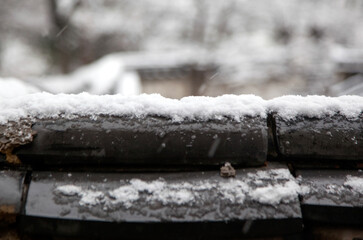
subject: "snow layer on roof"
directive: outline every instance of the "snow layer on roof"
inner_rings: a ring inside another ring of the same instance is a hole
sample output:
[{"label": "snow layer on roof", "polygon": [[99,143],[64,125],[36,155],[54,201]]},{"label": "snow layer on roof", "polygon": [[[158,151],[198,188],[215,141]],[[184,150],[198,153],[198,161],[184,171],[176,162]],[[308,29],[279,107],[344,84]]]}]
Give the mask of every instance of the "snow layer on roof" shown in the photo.
[{"label": "snow layer on roof", "polygon": [[84,116],[95,118],[99,115],[105,115],[120,116],[124,115],[136,117],[143,117],[149,115],[155,115],[168,117],[177,122],[185,120],[199,120],[222,119],[227,116],[239,122],[244,116],[259,117],[266,117],[267,112],[275,112],[281,117],[288,120],[293,119],[297,116],[315,117],[320,118],[333,115],[338,113],[349,118],[357,118],[363,111],[363,97],[355,96],[328,97],[322,96],[285,96],[266,101],[259,97],[252,95],[225,95],[217,97],[186,97],[179,100],[165,98],[157,94],[133,96],[113,95],[104,95],[100,96],[83,93],[75,95],[71,94],[61,94],[55,95],[43,92],[21,96],[14,98],[0,98],[0,125],[10,121],[15,121],[25,117],[36,118],[54,118],[58,117],[69,118],[73,118],[77,116]]},{"label": "snow layer on roof", "polygon": [[348,175],[347,178],[348,179],[344,182],[344,186],[348,186],[354,190],[354,191],[363,195],[363,177],[360,177]]},{"label": "snow layer on roof", "polygon": [[94,187],[90,189],[86,186],[79,186],[70,184],[57,186],[54,190],[55,194],[66,197],[79,197],[78,202],[80,206],[92,207],[96,205],[102,205],[102,208],[113,209],[120,207],[128,209],[132,207],[137,202],[144,202],[148,204],[160,203],[164,205],[172,204],[175,205],[192,205],[196,201],[203,201],[206,191],[212,191],[216,193],[221,200],[232,204],[244,204],[245,200],[256,202],[263,204],[272,205],[297,201],[298,195],[302,190],[298,183],[290,173],[288,169],[275,169],[271,170],[258,171],[254,173],[249,173],[245,176],[241,178],[234,178],[215,180],[203,180],[177,181],[167,181],[162,178],[151,181],[146,181],[135,178],[125,181],[120,182],[120,186],[114,189],[101,189]]},{"label": "snow layer on roof", "polygon": [[157,94],[133,96],[111,95],[96,96],[85,93],[74,95],[61,94],[57,95],[46,93],[38,93],[11,99],[0,99],[1,104],[0,109],[0,123],[5,123],[10,120],[17,120],[23,117],[46,118],[62,117],[67,118],[72,118],[76,116],[85,116],[96,117],[101,114],[118,116],[123,115],[129,115],[139,117],[150,115],[156,115],[169,117],[175,121],[181,121],[185,119],[198,119],[202,120],[215,119],[220,119],[226,116],[239,121],[243,116],[265,116],[264,99],[253,95],[243,95],[239,96],[231,95],[225,95],[218,97],[187,97],[180,100],[165,98]]},{"label": "snow layer on roof", "polygon": [[270,185],[266,187],[261,187],[254,190],[250,193],[251,197],[256,200],[262,203],[267,204],[277,204],[281,202],[289,202],[294,200],[297,196],[300,190],[299,191],[300,188],[298,184],[294,181],[289,181],[284,184],[274,185]]},{"label": "snow layer on roof", "polygon": [[316,96],[308,96],[304,97],[300,96],[284,96],[282,97],[275,98],[266,102],[266,107],[269,112],[276,112],[280,116],[285,119],[293,119],[297,116],[302,116],[322,118],[322,117],[331,116],[338,113],[349,118],[356,118],[362,113],[363,109],[363,97],[357,96],[344,96],[338,97]]},{"label": "snow layer on roof", "polygon": [[57,188],[57,190],[63,194],[67,196],[72,196],[76,195],[83,190],[82,189],[82,188],[77,186],[71,185],[64,185]]}]

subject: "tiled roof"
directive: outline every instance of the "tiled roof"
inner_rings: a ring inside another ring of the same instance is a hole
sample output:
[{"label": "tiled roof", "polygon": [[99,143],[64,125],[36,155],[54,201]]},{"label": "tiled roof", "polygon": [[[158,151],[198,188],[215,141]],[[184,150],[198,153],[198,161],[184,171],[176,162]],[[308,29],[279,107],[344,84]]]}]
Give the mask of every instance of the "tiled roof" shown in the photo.
[{"label": "tiled roof", "polygon": [[[137,117],[128,116],[100,115],[96,118],[82,117],[23,118],[0,126],[0,147],[2,154],[0,158],[0,221],[2,225],[17,228],[17,232],[31,237],[38,236],[101,238],[108,239],[123,235],[132,238],[146,237],[157,234],[161,238],[226,238],[292,236],[308,239],[315,226],[334,224],[362,229],[363,217],[363,134],[362,113],[351,119],[338,111],[323,117],[300,115],[293,118],[287,118],[281,115],[281,111],[269,111],[266,116],[245,116],[240,119],[226,117],[215,119],[190,119],[175,121],[166,116],[148,115]],[[220,173],[220,168],[226,163],[232,164],[231,174]]]}]

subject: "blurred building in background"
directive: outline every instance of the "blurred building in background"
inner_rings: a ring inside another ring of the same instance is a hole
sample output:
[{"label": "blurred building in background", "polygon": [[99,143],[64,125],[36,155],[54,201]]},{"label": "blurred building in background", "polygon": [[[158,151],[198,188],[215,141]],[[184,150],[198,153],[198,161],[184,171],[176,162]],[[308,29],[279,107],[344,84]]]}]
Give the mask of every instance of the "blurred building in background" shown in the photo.
[{"label": "blurred building in background", "polygon": [[308,0],[304,1],[262,0],[249,1],[241,0],[220,1],[200,0],[134,0],[2,0],[0,10],[0,93],[7,96],[39,91],[75,93],[85,91],[96,94],[118,94],[159,93],[168,97],[178,98],[189,95],[208,95],[212,96],[230,93],[237,94],[251,93],[267,98],[288,94],[320,94],[331,95],[352,94],[363,95],[363,2],[359,0]]}]

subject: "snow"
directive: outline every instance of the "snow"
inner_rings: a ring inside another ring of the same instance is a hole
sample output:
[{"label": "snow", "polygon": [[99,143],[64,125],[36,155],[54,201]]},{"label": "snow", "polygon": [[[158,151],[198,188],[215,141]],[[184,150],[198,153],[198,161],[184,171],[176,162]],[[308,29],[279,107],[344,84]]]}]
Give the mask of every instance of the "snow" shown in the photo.
[{"label": "snow", "polygon": [[333,201],[337,201],[343,204],[353,205],[358,204],[362,204],[358,202],[363,194],[363,178],[360,174],[359,176],[346,175],[343,184],[340,177],[335,178],[328,181],[316,181],[308,177],[304,179],[300,176],[297,179],[301,186],[300,187],[299,194],[308,199],[324,199],[329,198]]},{"label": "snow", "polygon": [[305,185],[300,185],[300,189],[299,194],[302,196],[304,196],[310,193],[311,192],[311,188],[309,186]]},{"label": "snow", "polygon": [[132,72],[128,71],[123,73],[122,78],[121,80],[116,88],[116,93],[119,93],[126,96],[135,95],[140,94],[140,89],[142,88],[141,84],[141,80],[139,76],[136,72]]},{"label": "snow", "polygon": [[344,186],[348,186],[350,187],[356,192],[363,195],[363,177],[357,177],[349,175],[348,174],[347,179],[344,183]]},{"label": "snow", "polygon": [[65,185],[57,187],[56,191],[58,191],[65,195],[70,196],[78,195],[82,190],[82,188],[77,186],[71,185]]},{"label": "snow", "polygon": [[286,182],[288,183],[275,185],[270,185],[266,187],[261,187],[254,190],[250,193],[251,197],[261,203],[268,204],[277,204],[281,202],[288,202],[292,201],[297,198],[299,191],[300,187],[297,183],[293,181]]},{"label": "snow", "polygon": [[245,200],[246,196],[249,191],[249,186],[244,182],[240,180],[236,180],[230,178],[228,182],[223,182],[219,183],[219,187],[220,187],[222,191],[221,192],[222,199],[227,200],[233,203],[243,204]]},{"label": "snow", "polygon": [[[74,185],[66,185],[55,187],[55,193],[60,194],[66,197],[75,196],[79,197],[79,205],[89,207],[97,205],[108,208],[113,208],[121,206],[127,209],[131,208],[134,202],[139,201],[145,202],[148,204],[160,203],[164,205],[172,204],[179,205],[190,205],[197,201],[203,201],[205,191],[213,190],[223,201],[227,201],[231,204],[243,204],[247,199],[258,202],[262,204],[273,205],[292,202],[297,200],[298,194],[308,190],[300,187],[296,179],[295,180],[287,169],[272,169],[274,170],[260,171],[248,174],[243,178],[234,178],[215,180],[191,180],[187,182],[167,181],[161,178],[151,181],[146,181],[135,178],[121,183],[119,187],[105,192],[98,190],[94,186],[91,191],[88,187],[82,187]],[[260,173],[265,171],[265,175]]]},{"label": "snow", "polygon": [[61,94],[55,95],[47,93],[37,93],[12,99],[0,99],[1,104],[0,109],[0,123],[5,123],[12,120],[15,121],[21,118],[27,117],[34,118],[53,118],[57,117],[72,118],[76,116],[88,116],[93,118],[101,114],[117,116],[126,115],[141,117],[149,115],[156,115],[169,117],[174,121],[181,121],[185,119],[198,119],[202,120],[215,119],[221,119],[226,116],[238,120],[245,116],[265,116],[264,101],[260,98],[253,95],[244,95],[240,96],[230,95],[225,95],[218,97],[188,97],[178,100],[165,98],[157,94],[133,96],[111,95],[98,96],[85,93],[74,95]]},{"label": "snow", "polygon": [[17,79],[13,78],[0,78],[0,99],[3,98],[13,98],[19,96],[25,95],[27,94],[39,92],[40,90],[33,86]]},{"label": "snow", "polygon": [[[21,77],[38,76],[45,73],[47,70],[49,59],[46,59],[39,50],[28,44],[28,42],[23,40],[20,38],[16,38],[12,36],[7,36],[2,42],[0,52],[0,63],[1,61],[0,70],[1,76]],[[31,19],[34,20],[34,18]]]},{"label": "snow", "polygon": [[316,96],[283,96],[267,101],[266,106],[269,112],[275,112],[281,117],[288,120],[294,119],[297,116],[303,116],[321,118],[334,115],[338,113],[346,117],[351,119],[359,117],[363,110],[363,97],[357,96],[342,96],[338,97]]},{"label": "snow", "polygon": [[57,2],[57,10],[62,16],[66,16],[71,12],[78,3],[78,1],[70,0],[62,0]]},{"label": "snow", "polygon": [[361,63],[363,60],[363,49],[357,48],[350,48],[336,47],[330,52],[331,56],[334,60],[335,61],[339,63]]},{"label": "snow", "polygon": [[158,94],[153,94],[149,95],[145,94],[129,96],[119,95],[106,95],[98,96],[87,93],[75,94],[53,94],[42,92],[44,93],[35,93],[12,98],[0,97],[0,124],[4,124],[10,121],[16,121],[22,118],[36,118],[40,119],[61,117],[71,119],[78,116],[83,116],[95,119],[100,115],[144,117],[150,115],[164,116],[171,119],[175,122],[180,122],[186,120],[200,120],[204,121],[214,119],[223,119],[227,117],[240,122],[245,116],[258,117],[266,117],[267,113],[277,113],[282,119],[291,120],[298,116],[316,117],[319,118],[340,114],[350,119],[358,118],[363,113],[363,97],[357,96],[325,97],[327,96],[286,96],[280,97],[270,100],[266,100],[254,95],[224,95],[217,97],[186,97],[179,100],[166,98]]},{"label": "snow", "polygon": [[165,186],[166,183],[162,179],[153,181],[148,183],[139,179],[132,179],[130,182],[133,188],[137,189],[137,191],[141,192],[145,192],[152,193],[157,191],[161,191]]},{"label": "snow", "polygon": [[92,206],[97,204],[101,202],[101,200],[105,197],[103,193],[99,191],[85,190],[78,186],[72,185],[61,185],[63,186],[58,186],[55,190],[55,192],[57,192],[63,195],[67,196],[72,197],[76,196],[81,197],[79,204],[82,206]]},{"label": "snow", "polygon": [[[309,186],[299,186],[299,179],[295,179],[287,169],[270,169],[272,170],[264,171],[260,170],[255,173],[249,173],[248,176],[249,177],[248,182],[252,182],[257,185],[257,188],[251,189],[248,193],[252,199],[260,203],[273,205],[281,203],[288,203],[292,201],[297,198],[299,194],[304,194],[310,191]],[[266,179],[270,183],[266,186],[261,186]]]},{"label": "snow", "polygon": [[[235,83],[240,83],[244,89],[249,86],[251,92],[255,86],[260,89],[271,81],[277,86],[281,80],[283,87],[259,91],[267,97],[279,95],[284,93],[321,92],[335,80],[332,75],[336,69],[333,62],[362,61],[362,23],[363,16],[360,3],[347,3],[343,1],[330,2],[326,1],[312,2],[291,1],[287,2],[279,1],[275,4],[266,4],[265,0],[251,1],[194,1],[190,0],[160,1],[87,1],[81,4],[73,12],[73,7],[79,1],[63,0],[57,4],[57,12],[68,19],[71,33],[69,48],[81,49],[84,54],[75,54],[71,61],[73,66],[107,52],[120,50],[163,51],[167,52],[177,49],[198,49],[194,55],[199,55],[200,50],[209,52],[212,58],[221,65],[220,78],[215,79],[223,82],[231,80]],[[5,21],[4,36],[11,34],[4,42],[2,54],[2,71],[12,76],[27,77],[31,75],[41,76],[45,73],[56,72],[60,69],[45,52],[46,48],[42,43],[50,33],[46,13],[42,4],[31,4],[35,6],[15,4],[17,7],[3,3],[6,15],[2,18],[11,20]],[[290,30],[291,37],[288,43],[282,43],[275,38],[280,28]],[[312,27],[323,30],[323,38],[315,39],[310,33]],[[36,35],[26,41],[19,41],[28,30]],[[156,56],[155,60],[150,61],[156,65],[160,62],[165,62],[164,56]],[[300,82],[292,85],[291,82]],[[347,47],[351,48],[345,53]]]},{"label": "snow", "polygon": [[290,172],[285,169],[274,169],[270,170],[270,175],[272,175],[272,178],[275,179],[281,179],[290,180],[291,178],[292,177]]},{"label": "snow", "polygon": [[98,191],[86,190],[88,191],[82,191],[78,194],[81,196],[79,203],[81,206],[93,206],[98,204],[102,202],[105,197],[105,196],[102,192]]},{"label": "snow", "polygon": [[88,65],[81,67],[75,71],[67,75],[49,76],[43,78],[38,81],[38,84],[41,85],[44,90],[54,93],[77,93],[85,91],[92,94],[107,94],[116,91],[116,93],[124,93],[128,95],[140,94],[140,80],[135,72],[125,72],[124,67],[124,62],[119,54],[110,54]]},{"label": "snow", "polygon": [[249,173],[248,176],[257,180],[257,179],[260,180],[272,179],[276,180],[278,179],[285,180],[289,180],[291,179],[291,175],[289,171],[286,171],[286,169],[271,169],[273,170],[265,171],[261,170],[256,172],[257,173]]},{"label": "snow", "polygon": [[113,200],[111,200],[112,204],[116,204],[120,203],[124,205],[127,209],[128,208],[130,207],[132,202],[137,200],[139,199],[139,195],[138,190],[131,186],[122,186],[112,191],[109,191],[109,194]]},{"label": "snow", "polygon": [[173,190],[174,189],[168,190],[166,189],[162,191],[155,194],[154,193],[150,199],[149,197],[149,201],[159,201],[163,203],[165,205],[171,202],[176,204],[179,205],[186,204],[191,202],[194,200],[194,196],[193,192],[187,189],[183,189]]}]

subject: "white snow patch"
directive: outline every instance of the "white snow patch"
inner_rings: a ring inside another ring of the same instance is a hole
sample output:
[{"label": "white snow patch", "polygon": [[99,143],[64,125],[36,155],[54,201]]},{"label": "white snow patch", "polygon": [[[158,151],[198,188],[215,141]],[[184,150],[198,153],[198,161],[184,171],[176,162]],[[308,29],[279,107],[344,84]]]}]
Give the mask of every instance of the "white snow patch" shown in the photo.
[{"label": "white snow patch", "polygon": [[246,195],[249,191],[249,187],[248,184],[240,180],[231,179],[227,182],[219,182],[218,187],[222,196],[222,199],[228,200],[232,203],[234,203],[243,204],[246,197]]},{"label": "white snow patch", "polygon": [[344,187],[342,186],[340,186],[336,184],[330,184],[326,185],[324,190],[328,193],[332,194],[336,194],[338,193],[340,194],[343,189],[344,191]]},{"label": "white snow patch", "polygon": [[349,175],[348,174],[347,179],[344,183],[344,186],[348,186],[352,188],[355,191],[360,194],[363,194],[363,177],[357,177]]},{"label": "white snow patch", "polygon": [[163,189],[163,190],[159,192],[155,192],[152,196],[147,199],[150,201],[159,201],[163,203],[164,205],[170,203],[174,203],[179,205],[188,203],[194,200],[194,195],[190,190],[184,189],[173,190],[171,189]]},{"label": "white snow patch", "polygon": [[82,198],[78,201],[81,206],[93,206],[98,204],[101,203],[105,196],[101,191],[83,190],[82,187],[74,185],[62,185],[64,186],[59,186],[55,188],[55,192],[57,192],[63,195],[68,196],[77,196]]},{"label": "white snow patch", "polygon": [[151,193],[155,192],[160,191],[165,188],[166,183],[162,180],[156,180],[149,183],[141,180],[139,179],[132,179],[130,182],[132,187],[141,192],[145,191]]},{"label": "white snow patch", "polygon": [[109,191],[109,195],[110,195],[112,200],[111,201],[112,204],[116,204],[120,203],[126,207],[127,208],[131,207],[133,202],[139,199],[139,192],[133,187],[129,185],[125,185],[127,186],[122,186],[112,191]]},{"label": "white snow patch", "polygon": [[[239,179],[233,178],[216,181],[211,181],[205,180],[185,182],[168,182],[161,178],[153,181],[146,181],[135,178],[125,182],[118,188],[106,192],[98,191],[95,186],[90,190],[73,185],[66,185],[57,187],[55,192],[67,196],[80,196],[79,205],[84,206],[93,206],[100,204],[107,208],[121,206],[128,208],[132,207],[135,201],[144,201],[149,204],[158,202],[164,205],[171,204],[182,205],[189,204],[202,199],[202,193],[213,189],[221,199],[227,201],[232,204],[243,204],[247,198],[249,198],[260,203],[272,205],[282,203],[288,203],[297,199],[298,194],[305,194],[309,192],[310,188],[306,186],[300,187],[297,180],[293,178],[287,169],[271,169],[273,170],[257,171],[255,174],[249,173],[246,178]],[[248,185],[253,182],[253,185]]]},{"label": "white snow patch", "polygon": [[164,205],[168,203],[174,203],[179,205],[188,203],[194,200],[194,194],[192,190],[193,185],[189,183],[181,182],[183,183],[173,183],[167,184],[164,179],[155,180],[150,182],[146,182],[138,179],[132,179],[130,182],[134,188],[135,188],[140,192],[146,192],[149,194],[147,198],[147,202],[153,202],[157,201],[163,203]]},{"label": "white snow patch", "polygon": [[282,179],[289,180],[293,179],[293,178],[289,170],[287,169],[271,169],[273,170],[269,170],[269,171],[272,176],[272,178],[277,179]]},{"label": "white snow patch", "polygon": [[264,179],[269,179],[270,177],[270,176],[267,171],[258,171],[255,173],[248,173],[248,177],[252,179],[259,179],[257,180]]},{"label": "white snow patch", "polygon": [[216,187],[215,185],[210,183],[210,182],[203,181],[199,181],[199,182],[194,183],[192,187],[192,190],[195,191],[200,191],[211,190],[211,189]]},{"label": "white snow patch", "polygon": [[105,196],[101,191],[98,191],[86,190],[80,192],[81,200],[80,198],[79,204],[82,206],[94,206],[103,202],[103,200]]},{"label": "white snow patch", "polygon": [[25,95],[28,94],[39,92],[40,90],[30,84],[24,82],[20,80],[13,78],[0,78],[0,101],[1,99],[2,98],[7,99]]},{"label": "white snow patch", "polygon": [[109,93],[111,89],[120,84],[123,80],[124,67],[122,59],[116,55],[110,54],[88,65],[81,67],[75,71],[67,75],[48,76],[41,79],[39,81],[42,87],[46,90],[53,93],[77,93],[85,91],[92,94],[105,94]]},{"label": "white snow patch", "polygon": [[275,112],[279,114],[282,118],[287,119],[293,119],[297,116],[301,116],[314,117],[321,118],[327,116],[331,116],[338,113],[349,118],[356,118],[362,113],[363,109],[363,97],[357,96],[344,96],[338,97],[316,96],[308,96],[304,97],[300,96],[284,96],[282,97],[275,98],[266,102],[266,107],[269,112]]},{"label": "white snow patch", "polygon": [[294,179],[288,169],[272,169],[270,170],[260,170],[255,173],[248,173],[247,175],[250,179],[254,181],[265,180],[292,180]]},{"label": "white snow patch", "polygon": [[56,192],[57,191],[64,195],[69,196],[79,195],[81,193],[82,189],[81,187],[73,185],[62,185],[64,186],[60,186],[56,188]]},{"label": "white snow patch", "polygon": [[270,185],[266,187],[261,187],[257,188],[250,193],[250,196],[255,200],[261,203],[275,205],[273,204],[278,204],[282,202],[287,203],[296,199],[297,199],[299,191],[300,191],[300,186],[294,181],[289,181],[283,184]]},{"label": "white snow patch", "polygon": [[121,77],[121,79],[118,84],[115,92],[127,96],[136,95],[140,94],[142,88],[141,81],[140,77],[139,76],[136,72],[132,72],[128,71],[129,72],[124,72]]},{"label": "white snow patch", "polygon": [[300,187],[299,194],[303,196],[304,196],[310,193],[311,192],[311,188],[307,185],[300,185]]}]

